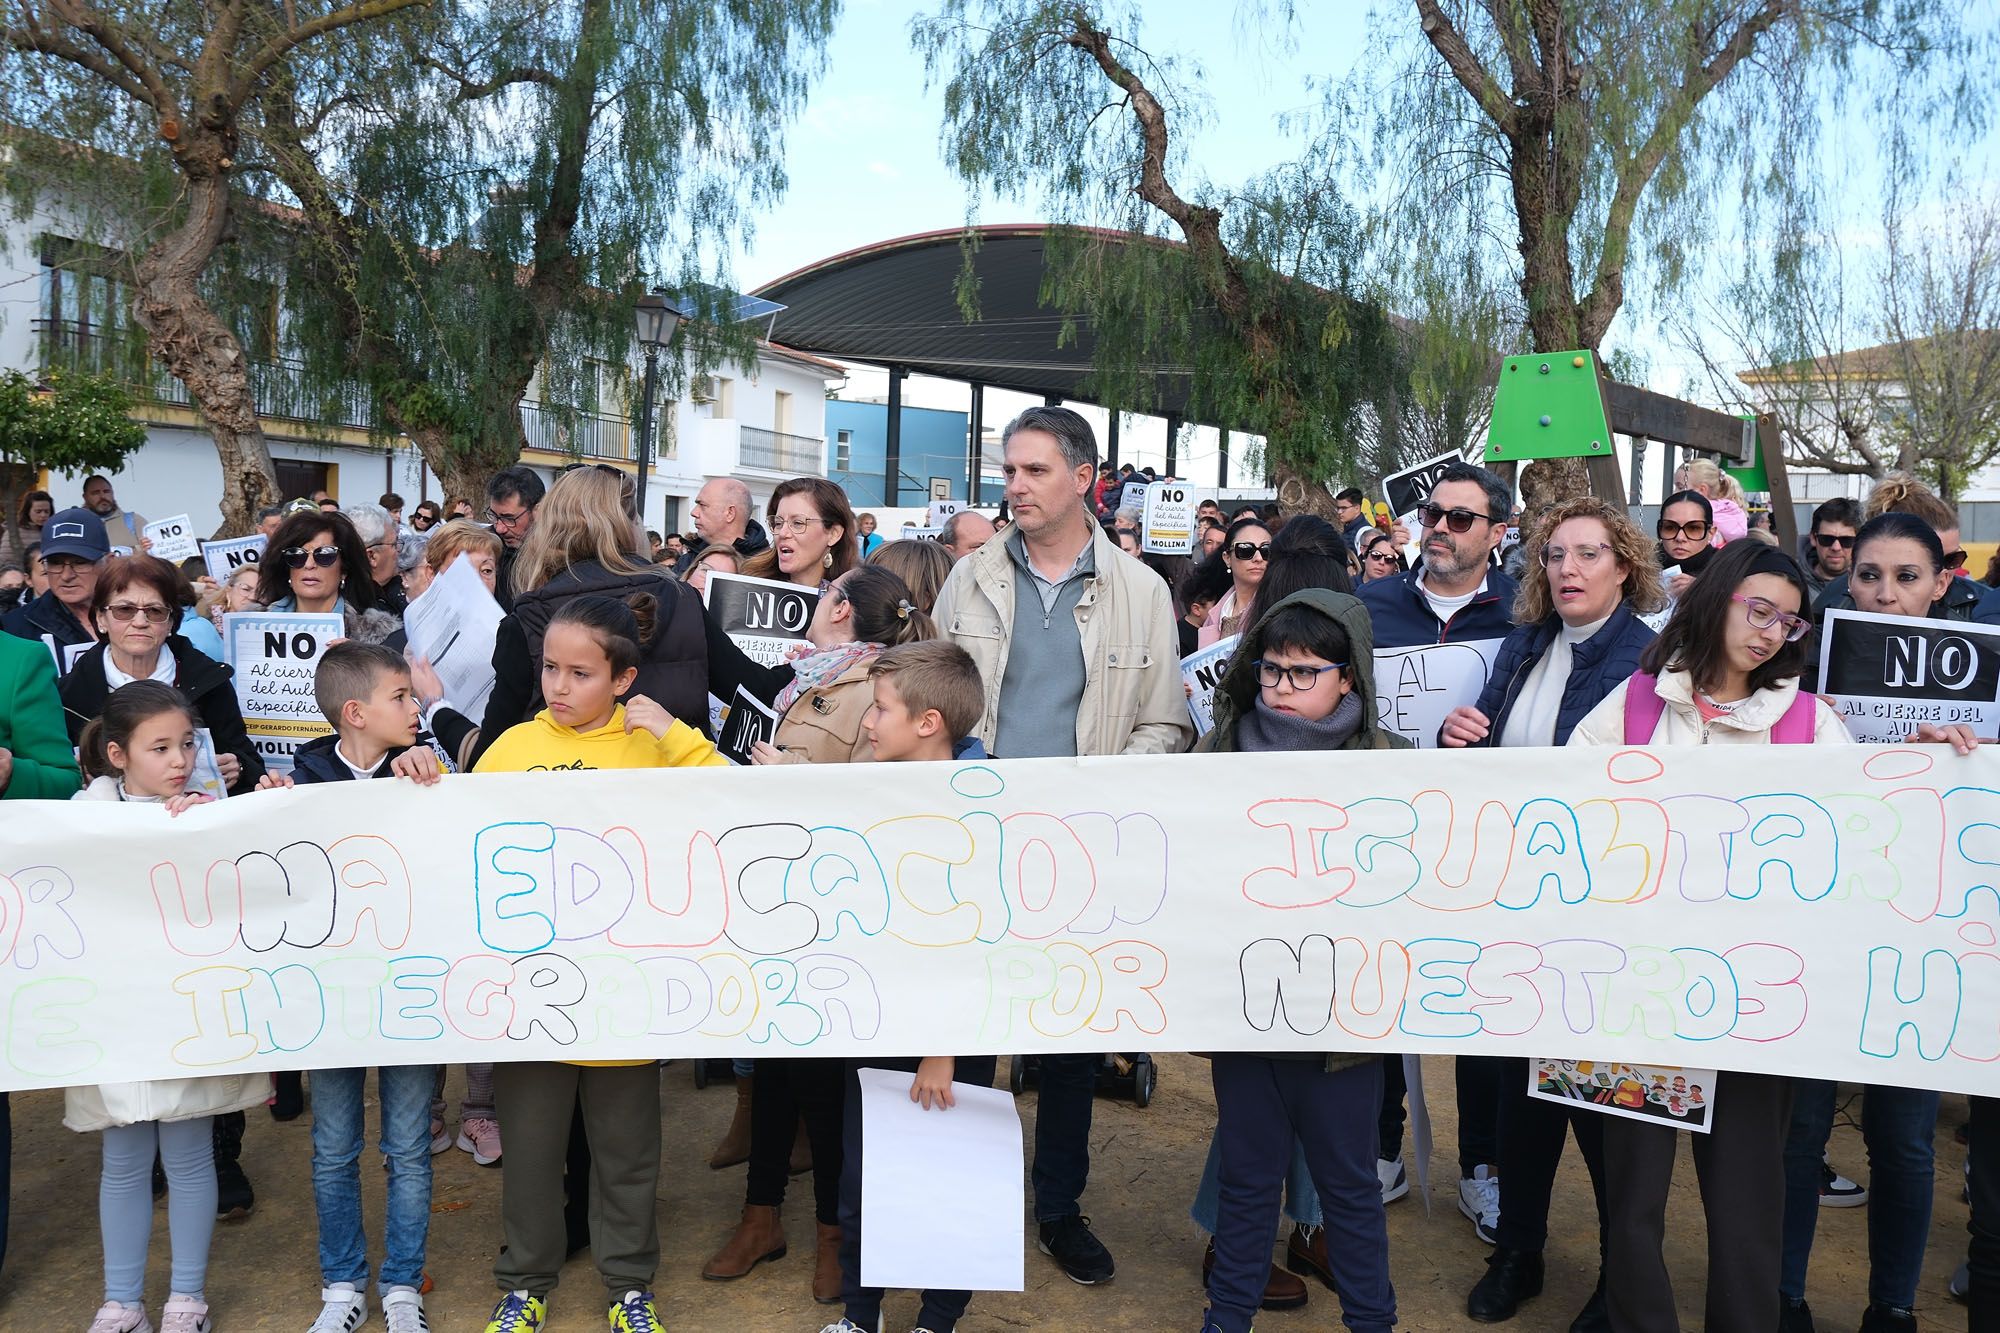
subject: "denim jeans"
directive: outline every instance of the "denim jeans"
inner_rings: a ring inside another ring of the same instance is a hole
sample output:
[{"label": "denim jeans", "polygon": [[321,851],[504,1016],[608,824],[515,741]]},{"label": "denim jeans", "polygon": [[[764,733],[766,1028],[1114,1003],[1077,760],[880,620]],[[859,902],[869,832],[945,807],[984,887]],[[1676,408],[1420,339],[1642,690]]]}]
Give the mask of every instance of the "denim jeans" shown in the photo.
[{"label": "denim jeans", "polygon": [[[1303,1145],[1295,1134],[1291,1146],[1291,1154],[1284,1181],[1283,1215],[1296,1224],[1309,1227],[1320,1227],[1323,1221],[1318,1194],[1313,1182]],[[1220,1127],[1212,1133],[1205,1164],[1190,1211],[1191,1219],[1205,1232],[1212,1236],[1216,1232],[1219,1199]]]},{"label": "denim jeans", "polygon": [[[361,1211],[360,1160],[365,1138],[364,1103],[365,1068],[312,1070],[312,1176],[319,1230],[319,1255],[324,1283],[347,1282],[365,1290],[369,1273],[366,1236]],[[380,1272],[381,1288],[422,1284],[432,1189],[429,1121],[435,1066],[384,1066],[377,1071],[381,1149],[388,1162],[384,1260]]]},{"label": "denim jeans", "polygon": [[1034,1215],[1037,1222],[1053,1221],[1078,1214],[1089,1171],[1089,1141],[1097,1078],[1103,1057],[1092,1054],[1050,1054],[1040,1057],[1032,1178]]},{"label": "denim jeans", "polygon": [[[1870,1264],[1869,1303],[1908,1309],[1914,1306],[1928,1235],[1934,1190],[1934,1137],[1940,1099],[1938,1092],[1870,1084],[1864,1089],[1862,1122],[1869,1163],[1868,1233]],[[1797,1079],[1785,1153],[1786,1198],[1780,1292],[1789,1299],[1802,1300],[1819,1205],[1822,1160],[1835,1114],[1836,1086],[1825,1080]]]}]

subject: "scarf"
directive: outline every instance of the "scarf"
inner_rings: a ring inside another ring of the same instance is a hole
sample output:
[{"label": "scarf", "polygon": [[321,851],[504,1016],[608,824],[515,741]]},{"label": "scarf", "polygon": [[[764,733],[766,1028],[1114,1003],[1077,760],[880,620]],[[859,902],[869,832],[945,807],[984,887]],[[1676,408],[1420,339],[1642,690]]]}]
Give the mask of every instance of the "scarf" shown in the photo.
[{"label": "scarf", "polygon": [[1364,718],[1360,693],[1351,690],[1327,717],[1315,722],[1269,709],[1259,693],[1252,710],[1238,721],[1235,739],[1237,748],[1243,752],[1325,750],[1342,749],[1359,731]]},{"label": "scarf", "polygon": [[[156,665],[148,679],[173,685],[177,682],[177,664],[169,645],[163,642],[159,650]],[[125,674],[114,662],[111,651],[107,646],[102,662],[108,688],[114,691],[139,678]]]},{"label": "scarf", "polygon": [[1662,570],[1678,566],[1682,573],[1692,576],[1699,575],[1707,563],[1717,552],[1717,548],[1705,545],[1685,559],[1677,560],[1668,553],[1663,544],[1657,547],[1657,557]]},{"label": "scarf", "polygon": [[776,700],[776,711],[782,716],[803,692],[821,687],[835,679],[857,664],[882,653],[882,645],[863,642],[851,642],[809,652],[793,662],[794,678],[783,687]]}]

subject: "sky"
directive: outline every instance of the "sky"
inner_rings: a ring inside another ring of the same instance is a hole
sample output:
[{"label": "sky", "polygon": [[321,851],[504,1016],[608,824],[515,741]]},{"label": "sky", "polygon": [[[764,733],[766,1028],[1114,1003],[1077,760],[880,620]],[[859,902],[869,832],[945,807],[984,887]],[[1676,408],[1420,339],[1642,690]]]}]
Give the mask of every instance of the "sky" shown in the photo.
[{"label": "sky", "polygon": [[[787,134],[788,194],[758,220],[754,240],[731,256],[738,287],[746,291],[842,251],[907,234],[960,226],[967,220],[968,194],[941,159],[938,134],[943,114],[941,89],[927,86],[922,61],[909,42],[909,22],[927,7],[897,0],[848,0],[828,46],[826,71],[811,92],[803,115]],[[1147,0],[1142,41],[1185,58],[1196,52],[1205,96],[1204,124],[1177,127],[1190,153],[1190,168],[1227,185],[1298,155],[1298,141],[1280,126],[1280,118],[1314,105],[1313,81],[1338,80],[1364,51],[1370,7],[1359,0],[1301,0],[1292,40],[1280,47],[1242,17],[1245,6],[1226,0]],[[1623,344],[1642,356],[1653,388],[1702,398],[1694,358],[1637,320],[1629,303],[1606,346]],[[1164,462],[1164,423],[1128,418],[1122,455],[1158,465]],[[911,379],[907,402],[964,410],[969,395],[962,385]],[[1215,475],[1215,440],[1203,431],[1181,450],[1181,474],[1204,484]],[[1042,217],[1031,201],[986,197],[977,202],[981,222],[1033,221]],[[886,374],[857,366],[842,396],[879,397],[886,393]],[[996,423],[1035,399],[989,392],[986,420]],[[1866,201],[1870,168],[1850,155],[1839,169],[1856,174],[1847,197]],[[1974,146],[1967,150],[1974,175],[1993,183],[1998,155]],[[1872,142],[1860,119],[1829,139]],[[1879,218],[1856,217],[1864,249],[1879,233]],[[1396,0],[1382,0],[1387,21],[1406,21],[1409,11]],[[1231,484],[1254,480],[1239,468]]]}]

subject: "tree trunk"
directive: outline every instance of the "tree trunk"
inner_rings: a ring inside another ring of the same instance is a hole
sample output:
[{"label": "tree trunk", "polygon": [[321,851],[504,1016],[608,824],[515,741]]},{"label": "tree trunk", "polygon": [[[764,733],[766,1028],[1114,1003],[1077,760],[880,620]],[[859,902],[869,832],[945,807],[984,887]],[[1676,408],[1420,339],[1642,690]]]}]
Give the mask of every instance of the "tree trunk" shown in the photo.
[{"label": "tree trunk", "polygon": [[1335,510],[1332,496],[1322,479],[1308,476],[1286,460],[1274,457],[1270,461],[1279,503],[1286,515],[1309,513],[1325,519],[1336,527],[1340,526]]},{"label": "tree trunk", "polygon": [[238,338],[201,297],[197,283],[229,224],[229,171],[232,153],[231,139],[207,127],[187,126],[181,129],[187,140],[174,144],[174,155],[187,183],[187,213],[180,225],[149,248],[136,264],[135,317],[148,334],[151,353],[186,387],[210,430],[223,470],[221,533],[251,532],[256,510],[277,502],[276,478],[258,415],[246,357]]}]

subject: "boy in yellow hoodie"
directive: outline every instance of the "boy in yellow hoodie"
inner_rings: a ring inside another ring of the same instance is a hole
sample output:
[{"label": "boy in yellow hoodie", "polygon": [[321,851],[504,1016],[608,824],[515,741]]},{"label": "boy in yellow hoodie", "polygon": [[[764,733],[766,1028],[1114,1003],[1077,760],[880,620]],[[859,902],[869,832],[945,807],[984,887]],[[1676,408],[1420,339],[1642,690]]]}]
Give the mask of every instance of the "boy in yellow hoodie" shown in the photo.
[{"label": "boy in yellow hoodie", "polygon": [[[661,1145],[659,1078],[655,1061],[607,1064],[521,1062],[495,1065],[495,1104],[509,1137],[503,1163],[503,1245],[493,1272],[504,1294],[494,1309],[487,1333],[539,1333],[547,1317],[547,1299],[566,1256],[562,1177],[572,1112],[580,1101],[594,1165],[590,1245],[610,1300],[608,1320],[613,1333],[647,1333],[661,1326],[651,1287],[660,1255],[655,1203]],[[653,632],[657,602],[642,592],[623,602],[603,595],[572,598],[552,619],[543,640],[540,689],[548,707],[533,720],[508,729],[479,760],[477,772],[561,771],[728,765],[709,740],[642,695],[618,702],[635,681],[643,645]]]}]

